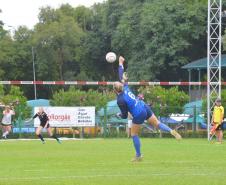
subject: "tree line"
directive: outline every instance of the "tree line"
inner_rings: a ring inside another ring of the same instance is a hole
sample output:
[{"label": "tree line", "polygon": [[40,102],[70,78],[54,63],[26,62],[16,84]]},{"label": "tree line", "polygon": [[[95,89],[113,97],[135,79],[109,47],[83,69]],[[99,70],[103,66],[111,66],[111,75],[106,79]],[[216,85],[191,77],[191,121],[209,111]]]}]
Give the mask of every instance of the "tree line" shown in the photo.
[{"label": "tree line", "polygon": [[[38,17],[39,20],[32,30],[22,26],[15,30],[13,37],[8,30],[3,29],[4,23],[0,21],[0,80],[33,80],[32,50],[33,48],[36,73],[36,79],[49,81],[54,80],[117,80],[117,63],[110,64],[105,61],[106,52],[113,51],[120,55],[126,56],[126,66],[130,80],[136,81],[145,80],[174,81],[187,80],[186,71],[180,70],[182,66],[194,60],[206,56],[207,30],[207,0],[109,0],[102,3],[94,4],[90,9],[83,6],[73,7],[68,4],[63,5],[57,9],[46,7],[41,8]],[[39,97],[49,98],[59,87],[38,86],[39,93]],[[33,98],[33,89],[27,86],[22,89],[28,98]]]}]

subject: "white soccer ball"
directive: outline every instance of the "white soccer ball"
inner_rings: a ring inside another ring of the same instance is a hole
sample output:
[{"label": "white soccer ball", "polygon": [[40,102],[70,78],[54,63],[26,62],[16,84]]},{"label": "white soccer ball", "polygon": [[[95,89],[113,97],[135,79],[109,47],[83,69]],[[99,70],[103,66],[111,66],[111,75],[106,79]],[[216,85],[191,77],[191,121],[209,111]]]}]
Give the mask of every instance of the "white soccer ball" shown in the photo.
[{"label": "white soccer ball", "polygon": [[111,63],[115,62],[117,57],[115,53],[113,52],[108,52],[106,55],[106,61],[110,63]]}]

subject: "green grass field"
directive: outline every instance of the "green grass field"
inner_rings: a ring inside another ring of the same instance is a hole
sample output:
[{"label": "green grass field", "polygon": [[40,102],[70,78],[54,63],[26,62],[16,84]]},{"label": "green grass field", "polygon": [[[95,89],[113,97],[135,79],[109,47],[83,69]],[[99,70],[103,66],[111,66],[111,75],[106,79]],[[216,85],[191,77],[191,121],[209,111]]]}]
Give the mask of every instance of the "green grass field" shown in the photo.
[{"label": "green grass field", "polygon": [[205,139],[185,139],[179,143],[173,139],[142,139],[142,151],[144,155],[144,160],[139,163],[131,163],[130,161],[134,153],[132,142],[130,139],[98,139],[94,140],[76,140],[64,141],[61,145],[52,140],[47,140],[47,143],[43,145],[38,141],[0,141],[0,185],[81,185],[174,185],[226,185],[226,144],[219,145],[210,143]]}]

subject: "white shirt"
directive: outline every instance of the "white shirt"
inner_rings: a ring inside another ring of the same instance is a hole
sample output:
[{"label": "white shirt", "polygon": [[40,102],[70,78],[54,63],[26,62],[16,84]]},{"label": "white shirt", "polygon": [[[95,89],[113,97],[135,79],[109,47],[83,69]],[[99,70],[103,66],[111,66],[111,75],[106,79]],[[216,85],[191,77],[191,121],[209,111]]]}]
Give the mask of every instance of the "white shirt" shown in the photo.
[{"label": "white shirt", "polygon": [[10,125],[12,120],[12,115],[13,115],[16,113],[12,110],[8,111],[10,112],[3,111],[3,114],[2,123],[6,125]]}]

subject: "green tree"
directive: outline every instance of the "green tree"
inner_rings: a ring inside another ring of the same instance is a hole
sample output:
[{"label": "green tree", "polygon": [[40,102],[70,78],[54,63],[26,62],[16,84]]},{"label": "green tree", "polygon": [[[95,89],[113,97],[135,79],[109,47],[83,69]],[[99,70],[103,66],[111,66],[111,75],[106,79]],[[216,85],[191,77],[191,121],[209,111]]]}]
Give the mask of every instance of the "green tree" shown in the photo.
[{"label": "green tree", "polygon": [[[221,101],[222,105],[226,110],[226,89],[222,89],[221,94]],[[202,110],[206,115],[207,113],[207,100],[205,97],[203,100],[202,106]]]},{"label": "green tree", "polygon": [[75,21],[77,22],[80,27],[81,28],[82,28],[84,32],[89,31],[91,30],[93,25],[92,26],[93,20],[93,14],[91,9],[87,8],[84,6],[79,6],[75,8],[74,13]]},{"label": "green tree", "polygon": [[[0,20],[0,39],[4,36],[5,32],[5,30],[3,28],[4,24],[3,21]],[[2,12],[0,8],[0,14]]]},{"label": "green tree", "polygon": [[[117,62],[113,64],[107,63],[105,59],[106,52],[113,51],[120,55],[124,55],[126,59],[126,66],[131,80],[182,80],[185,76],[183,71],[180,70],[181,66],[195,59],[206,56],[206,32],[207,0],[166,0],[109,0],[102,3],[96,4],[90,8],[81,6],[74,8],[67,4],[63,5],[57,9],[46,7],[40,9],[39,18],[39,22],[32,31],[22,26],[16,30],[14,38],[1,26],[3,25],[0,21],[0,78],[3,80],[33,80],[32,69],[31,47],[33,47],[35,52],[35,59],[36,73],[37,80],[108,80],[113,81],[118,79],[117,74]],[[60,87],[38,86],[38,97],[51,97],[53,92]],[[24,91],[28,97],[33,97],[33,88],[26,88]]]},{"label": "green tree", "polygon": [[182,113],[183,109],[183,107],[189,100],[189,96],[184,92],[179,90],[178,87],[172,87],[168,89],[164,88],[160,86],[154,86],[152,87],[143,87],[139,88],[139,92],[144,94],[145,100],[147,103],[151,104],[152,108],[153,108],[156,115],[159,116],[163,116],[168,115],[172,113]]},{"label": "green tree", "polygon": [[162,0],[153,0],[151,1],[138,1],[133,4],[133,8],[129,8],[123,15],[118,26],[113,38],[114,47],[119,46],[119,51],[122,51],[129,62],[128,65],[128,71],[132,79],[137,80],[152,80],[156,79],[163,80],[177,79],[183,77],[183,75],[180,71],[180,67],[192,60],[203,56],[206,52],[205,46],[203,46],[206,41],[206,21],[207,3],[203,1],[170,0],[166,1]]},{"label": "green tree", "polygon": [[[27,106],[27,99],[24,95],[20,88],[16,86],[12,86],[11,85],[10,90],[7,94],[7,92],[4,92],[4,96],[1,97],[0,101],[5,105],[9,105],[14,107],[16,114],[15,118],[17,119],[19,115],[21,115],[23,119],[27,117],[30,117],[31,111],[30,107]],[[20,105],[20,111],[18,108]]]},{"label": "green tree", "polygon": [[112,100],[115,98],[115,94],[110,92],[104,93],[99,92],[94,90],[83,91],[75,88],[76,87],[70,87],[68,91],[62,90],[57,91],[59,92],[54,93],[53,98],[51,101],[51,105],[58,106],[95,106],[97,110],[106,105],[108,101]]},{"label": "green tree", "polygon": [[224,50],[225,53],[226,49],[226,28],[224,31],[224,36],[222,38],[222,42]]},{"label": "green tree", "polygon": [[0,77],[2,80],[6,80],[10,78],[7,77],[10,76],[10,72],[9,70],[14,62],[15,64],[14,55],[15,53],[13,40],[12,39],[8,33],[5,33],[0,39],[0,47]]},{"label": "green tree", "polygon": [[36,26],[34,31],[33,40],[34,45],[36,49],[37,63],[39,64],[37,70],[39,80],[40,79],[60,80],[64,80],[64,76],[65,70],[70,71],[73,66],[74,77],[79,71],[79,63],[80,55],[82,51],[80,45],[81,47],[81,40],[84,35],[83,31],[81,29],[72,17],[65,15],[61,9],[57,10],[56,11],[48,7],[42,9],[39,16],[40,22]]},{"label": "green tree", "polygon": [[[28,28],[24,27],[19,27],[15,32],[13,36],[9,35],[9,33],[4,36],[4,38],[0,39],[0,42],[2,47],[0,47],[0,78],[3,80],[33,80],[32,58],[31,49],[31,43],[32,31],[28,30]],[[34,96],[30,96],[31,88],[28,88],[24,87],[23,89],[28,97],[32,97]]]}]

